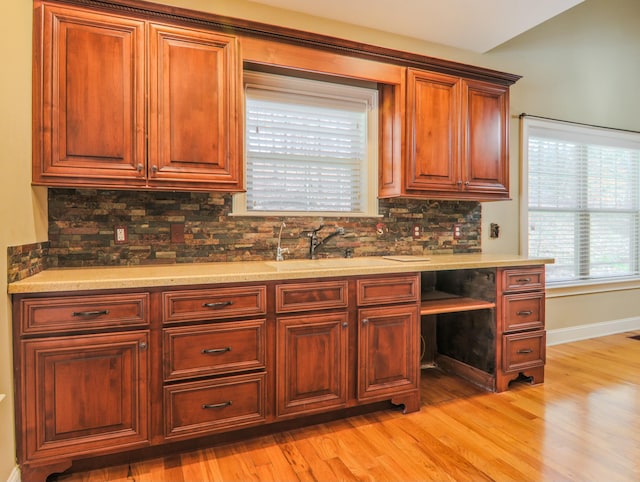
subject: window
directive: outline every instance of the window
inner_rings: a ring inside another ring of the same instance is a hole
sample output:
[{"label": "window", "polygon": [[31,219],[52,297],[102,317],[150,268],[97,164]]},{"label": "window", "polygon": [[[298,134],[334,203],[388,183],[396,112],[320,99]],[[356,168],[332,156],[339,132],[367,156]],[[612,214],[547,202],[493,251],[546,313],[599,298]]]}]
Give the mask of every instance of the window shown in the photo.
[{"label": "window", "polygon": [[523,204],[528,234],[522,238],[528,241],[528,256],[555,257],[555,264],[547,266],[547,281],[551,284],[579,284],[591,281],[615,280],[640,276],[639,258],[640,220],[640,134],[523,116]]},{"label": "window", "polygon": [[245,152],[247,193],[234,196],[234,214],[295,215],[353,215],[368,216],[377,215],[377,89],[259,72],[245,71]]}]

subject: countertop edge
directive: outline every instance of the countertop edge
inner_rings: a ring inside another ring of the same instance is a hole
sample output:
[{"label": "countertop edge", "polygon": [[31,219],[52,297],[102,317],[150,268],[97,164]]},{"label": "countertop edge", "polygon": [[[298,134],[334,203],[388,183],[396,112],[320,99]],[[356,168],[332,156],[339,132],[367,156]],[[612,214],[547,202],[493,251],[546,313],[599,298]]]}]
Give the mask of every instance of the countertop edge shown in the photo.
[{"label": "countertop edge", "polygon": [[315,261],[293,260],[304,263],[302,267],[282,270],[278,267],[287,267],[285,260],[281,265],[266,261],[214,263],[204,263],[189,265],[172,265],[117,267],[53,268],[8,285],[8,294],[19,294],[124,289],[141,289],[229,283],[242,283],[319,278],[404,273],[460,269],[509,267],[540,265],[553,263],[553,259],[545,258],[532,258],[510,255],[459,254],[461,255],[434,255],[427,261],[398,262],[376,257],[366,258],[367,266],[360,265],[348,266],[349,261],[336,260],[338,267],[305,267],[304,264],[311,264]]}]

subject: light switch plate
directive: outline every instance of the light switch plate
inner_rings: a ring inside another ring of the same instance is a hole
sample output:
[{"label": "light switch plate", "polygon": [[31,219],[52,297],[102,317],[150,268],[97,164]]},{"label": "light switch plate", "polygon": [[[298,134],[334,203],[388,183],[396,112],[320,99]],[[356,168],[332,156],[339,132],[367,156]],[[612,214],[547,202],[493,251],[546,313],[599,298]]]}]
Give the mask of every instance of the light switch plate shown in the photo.
[{"label": "light switch plate", "polygon": [[126,244],[128,241],[128,236],[127,227],[123,225],[119,225],[114,227],[114,240],[115,244]]}]

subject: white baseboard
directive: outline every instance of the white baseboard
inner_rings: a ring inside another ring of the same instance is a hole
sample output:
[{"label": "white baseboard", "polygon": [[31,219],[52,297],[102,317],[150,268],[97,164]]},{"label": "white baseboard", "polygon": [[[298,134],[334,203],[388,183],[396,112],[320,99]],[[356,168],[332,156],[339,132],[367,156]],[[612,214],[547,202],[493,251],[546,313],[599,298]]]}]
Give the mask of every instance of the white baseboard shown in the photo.
[{"label": "white baseboard", "polygon": [[634,317],[623,319],[565,328],[556,329],[547,331],[547,345],[549,346],[576,341],[603,336],[629,331],[640,330],[640,317]]},{"label": "white baseboard", "polygon": [[18,466],[15,466],[8,479],[7,478],[7,482],[21,482],[21,474]]}]

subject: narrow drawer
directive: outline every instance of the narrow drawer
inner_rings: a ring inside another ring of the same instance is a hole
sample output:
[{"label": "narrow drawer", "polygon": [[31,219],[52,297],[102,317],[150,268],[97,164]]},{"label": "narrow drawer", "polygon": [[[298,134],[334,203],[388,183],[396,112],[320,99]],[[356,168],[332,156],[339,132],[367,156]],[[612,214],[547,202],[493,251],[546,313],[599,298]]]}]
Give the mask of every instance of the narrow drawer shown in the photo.
[{"label": "narrow drawer", "polygon": [[20,301],[21,321],[22,333],[27,334],[67,331],[81,332],[104,328],[132,326],[143,326],[149,324],[149,293],[135,293],[134,294],[102,295],[87,295],[41,298],[25,298]]},{"label": "narrow drawer", "polygon": [[171,291],[163,292],[163,321],[169,323],[177,322],[202,321],[243,316],[260,316],[266,314],[266,286],[249,286],[234,288],[218,288],[199,290]]},{"label": "narrow drawer", "polygon": [[544,292],[535,292],[529,293],[503,295],[502,302],[503,332],[532,329],[540,329],[544,328],[545,321],[545,296]]},{"label": "narrow drawer", "polygon": [[307,282],[303,283],[282,284],[276,286],[276,311],[280,313],[324,309],[348,308],[348,281],[342,281]]},{"label": "narrow drawer", "polygon": [[517,371],[545,365],[546,333],[543,329],[538,331],[505,335],[503,337],[503,371],[508,372]]},{"label": "narrow drawer", "polygon": [[259,423],[266,419],[265,400],[265,374],[255,374],[225,378],[209,381],[187,383],[164,387],[165,435],[168,439],[184,437],[191,438],[195,435],[238,428]]},{"label": "narrow drawer", "polygon": [[360,306],[407,302],[418,302],[420,298],[420,292],[419,275],[415,275],[398,277],[371,278],[357,280],[357,302]]},{"label": "narrow drawer", "polygon": [[191,327],[164,328],[164,378],[168,381],[207,375],[224,374],[248,370],[263,369],[265,365],[265,352],[266,340],[265,319],[218,323],[214,325]]},{"label": "narrow drawer", "polygon": [[545,281],[545,270],[544,266],[537,266],[533,267],[530,267],[507,269],[502,270],[502,290],[505,292],[511,292],[526,291],[544,289]]}]

